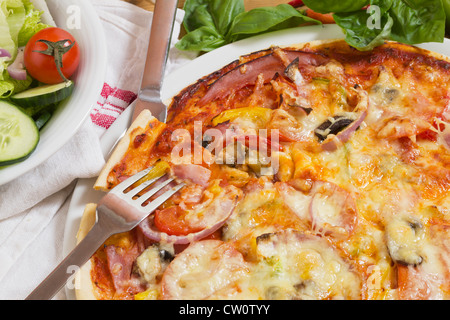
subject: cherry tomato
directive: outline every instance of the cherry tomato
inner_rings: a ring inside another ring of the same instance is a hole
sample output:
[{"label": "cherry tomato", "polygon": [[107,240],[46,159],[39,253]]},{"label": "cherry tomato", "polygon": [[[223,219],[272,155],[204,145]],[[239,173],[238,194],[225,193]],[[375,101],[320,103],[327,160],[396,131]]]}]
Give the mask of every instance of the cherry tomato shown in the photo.
[{"label": "cherry tomato", "polygon": [[30,39],[25,48],[24,55],[24,62],[26,69],[30,76],[39,81],[46,84],[54,84],[63,82],[72,76],[79,66],[80,56],[80,49],[78,44],[72,35],[68,32],[60,28],[52,27],[41,30]]}]

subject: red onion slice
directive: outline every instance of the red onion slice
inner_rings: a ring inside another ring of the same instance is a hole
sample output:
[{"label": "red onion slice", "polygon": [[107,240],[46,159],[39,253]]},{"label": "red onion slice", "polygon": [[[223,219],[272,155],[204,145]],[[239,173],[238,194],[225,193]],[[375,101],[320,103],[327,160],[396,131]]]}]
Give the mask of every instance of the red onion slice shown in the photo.
[{"label": "red onion slice", "polygon": [[369,108],[369,102],[368,93],[359,86],[355,89],[358,94],[360,99],[358,104],[355,108],[355,112],[359,114],[355,121],[342,131],[336,135],[332,135],[327,138],[321,145],[323,150],[331,152],[337,150],[338,146],[348,141],[356,130],[359,128],[367,116]]},{"label": "red onion slice", "polygon": [[232,186],[228,186],[224,190],[221,195],[217,196],[215,200],[207,207],[203,213],[204,218],[203,221],[197,222],[197,224],[204,224],[204,228],[200,231],[186,235],[172,235],[159,231],[153,223],[154,215],[151,216],[143,221],[139,226],[144,236],[153,241],[160,242],[178,244],[188,244],[202,239],[210,235],[221,228],[232,214],[237,204],[237,201],[239,196],[238,189]]},{"label": "red onion slice", "polygon": [[5,49],[0,48],[0,58],[7,57],[7,58],[11,58],[11,55],[9,51]]},{"label": "red onion slice", "polygon": [[14,61],[7,69],[9,74],[13,79],[18,80],[22,80],[22,81],[27,79],[27,73],[24,66],[24,50],[23,48],[19,48],[18,53],[15,60]]}]

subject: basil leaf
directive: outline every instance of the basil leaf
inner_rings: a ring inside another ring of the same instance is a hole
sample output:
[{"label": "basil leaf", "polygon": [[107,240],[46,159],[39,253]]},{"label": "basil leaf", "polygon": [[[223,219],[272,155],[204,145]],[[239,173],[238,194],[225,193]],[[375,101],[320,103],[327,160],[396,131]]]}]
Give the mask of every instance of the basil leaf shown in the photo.
[{"label": "basil leaf", "polygon": [[210,0],[209,3],[209,11],[214,21],[216,28],[219,33],[223,35],[227,34],[232,23],[236,16],[241,13],[245,12],[244,4],[244,0]]},{"label": "basil leaf", "polygon": [[216,29],[207,26],[203,26],[188,33],[179,41],[175,44],[176,48],[180,50],[203,51],[208,52],[227,44],[226,40],[218,33]]},{"label": "basil leaf", "polygon": [[447,34],[450,34],[450,0],[442,0],[444,9],[446,16],[446,30]]},{"label": "basil leaf", "polygon": [[369,4],[369,0],[338,0],[340,1],[334,0],[305,0],[303,1],[306,6],[314,11],[321,13],[333,13],[350,12],[358,10]]},{"label": "basil leaf", "polygon": [[183,22],[183,24],[187,32],[190,32],[201,27],[206,26],[212,28],[216,28],[214,23],[213,18],[208,9],[208,5],[209,1],[207,0],[191,0],[186,2],[184,8],[185,12],[185,16]]},{"label": "basil leaf", "polygon": [[[393,25],[393,19],[386,13],[380,18],[371,16],[365,11],[360,10],[352,13],[338,13],[333,15],[336,22],[343,30],[346,36],[345,40],[348,44],[357,49],[362,51],[371,50],[375,47],[384,43],[384,40],[388,39]],[[371,19],[373,19],[380,19],[377,21]]]},{"label": "basil leaf", "polygon": [[397,41],[409,44],[414,44],[426,42],[443,42],[445,35],[445,12],[443,7],[442,0],[399,0],[393,2],[391,7],[388,11],[394,22],[391,32],[391,39]]},{"label": "basil leaf", "polygon": [[243,39],[252,36],[268,32],[294,27],[307,22],[320,24],[320,22],[314,19],[305,16],[288,4],[281,4],[275,7],[266,7],[256,8],[238,15],[234,20],[226,39],[231,42]]}]

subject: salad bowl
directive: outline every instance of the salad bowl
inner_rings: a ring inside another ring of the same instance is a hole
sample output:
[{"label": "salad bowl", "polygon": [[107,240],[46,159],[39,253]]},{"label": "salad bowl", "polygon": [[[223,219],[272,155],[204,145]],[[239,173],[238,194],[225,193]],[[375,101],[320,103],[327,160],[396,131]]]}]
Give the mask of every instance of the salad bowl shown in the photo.
[{"label": "salad bowl", "polygon": [[0,185],[10,182],[37,167],[54,154],[71,139],[88,117],[92,107],[96,102],[102,90],[106,68],[106,45],[102,26],[94,8],[89,0],[32,0],[37,10],[42,10],[42,5],[46,9],[41,18],[43,23],[57,26],[73,35],[80,48],[80,61],[78,69],[71,79],[75,84],[71,95],[59,104],[48,123],[40,130],[40,138],[35,150],[26,160],[7,166],[0,167]]}]

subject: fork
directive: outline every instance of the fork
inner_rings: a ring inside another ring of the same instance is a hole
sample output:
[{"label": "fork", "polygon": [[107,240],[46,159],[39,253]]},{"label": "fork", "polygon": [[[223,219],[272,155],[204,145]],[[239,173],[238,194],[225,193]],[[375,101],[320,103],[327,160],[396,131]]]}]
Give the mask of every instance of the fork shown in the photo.
[{"label": "fork", "polygon": [[[179,183],[154,199],[149,201],[150,198],[169,184],[175,180],[173,178],[169,178],[157,185],[153,185],[168,174],[164,174],[148,180],[144,179],[153,167],[150,167],[125,180],[114,188],[101,199],[98,204],[96,213],[97,217],[96,222],[92,228],[86,236],[73,250],[41,283],[25,300],[49,300],[58,292],[63,288],[69,278],[73,277],[73,273],[68,271],[76,267],[77,269],[84,265],[105,241],[114,234],[130,231],[137,226],[156,209],[182,188],[184,187],[185,183]],[[135,186],[140,180],[144,181]]]},{"label": "fork", "polygon": [[144,109],[150,110],[153,116],[157,118],[160,122],[166,122],[167,116],[167,107],[162,100],[161,92],[172,35],[178,2],[178,0],[156,0],[155,5],[146,59],[142,81],[138,97],[135,101],[134,112],[132,118],[133,121]]}]

